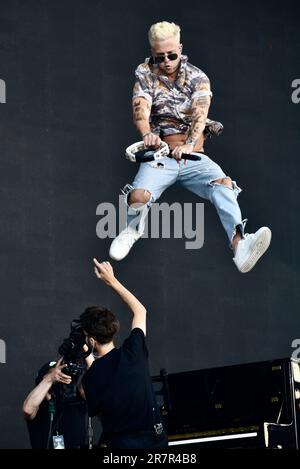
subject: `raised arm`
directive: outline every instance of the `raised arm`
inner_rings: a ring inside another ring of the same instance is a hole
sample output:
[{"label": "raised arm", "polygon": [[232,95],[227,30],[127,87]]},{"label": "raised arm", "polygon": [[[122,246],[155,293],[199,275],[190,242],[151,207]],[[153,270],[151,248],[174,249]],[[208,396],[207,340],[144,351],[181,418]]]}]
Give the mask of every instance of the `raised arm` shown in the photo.
[{"label": "raised arm", "polygon": [[39,409],[40,405],[44,399],[50,400],[51,397],[49,393],[50,389],[55,382],[60,382],[64,384],[71,384],[71,377],[63,373],[62,370],[65,366],[65,364],[62,364],[62,358],[57,363],[55,367],[50,369],[50,371],[44,376],[42,380],[29,394],[25,400],[23,404],[23,414],[25,419],[30,420],[34,419]]},{"label": "raised arm", "polygon": [[99,263],[97,259],[93,259],[95,265],[94,270],[97,277],[103,281],[112,288],[129,307],[133,315],[132,325],[132,329],[136,327],[141,328],[146,336],[146,309],[138,299],[117,280],[115,276],[111,265],[109,262],[105,262]]}]

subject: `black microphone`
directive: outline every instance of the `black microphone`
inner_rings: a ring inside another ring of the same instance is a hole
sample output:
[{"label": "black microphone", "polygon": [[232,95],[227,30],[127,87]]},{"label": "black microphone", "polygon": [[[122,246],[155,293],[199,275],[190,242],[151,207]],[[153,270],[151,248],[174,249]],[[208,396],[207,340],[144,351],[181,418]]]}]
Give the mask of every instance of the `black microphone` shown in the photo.
[{"label": "black microphone", "polygon": [[188,154],[183,153],[182,155],[182,159],[190,160],[195,161],[199,161],[201,160],[201,156],[200,155],[196,153],[192,153]]}]

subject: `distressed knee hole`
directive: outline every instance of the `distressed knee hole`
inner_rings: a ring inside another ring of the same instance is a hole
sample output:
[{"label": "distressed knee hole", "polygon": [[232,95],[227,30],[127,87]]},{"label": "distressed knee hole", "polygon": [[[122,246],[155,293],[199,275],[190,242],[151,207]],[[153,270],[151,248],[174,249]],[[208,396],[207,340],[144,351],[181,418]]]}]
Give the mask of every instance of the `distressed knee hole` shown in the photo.
[{"label": "distressed knee hole", "polygon": [[217,179],[213,181],[212,180],[212,184],[215,184],[224,185],[231,188],[232,190],[234,187],[234,186],[230,177],[227,177],[223,178]]},{"label": "distressed knee hole", "polygon": [[138,204],[144,204],[148,203],[151,197],[151,193],[147,190],[143,189],[135,189],[129,194],[128,199],[128,203],[129,205]]}]

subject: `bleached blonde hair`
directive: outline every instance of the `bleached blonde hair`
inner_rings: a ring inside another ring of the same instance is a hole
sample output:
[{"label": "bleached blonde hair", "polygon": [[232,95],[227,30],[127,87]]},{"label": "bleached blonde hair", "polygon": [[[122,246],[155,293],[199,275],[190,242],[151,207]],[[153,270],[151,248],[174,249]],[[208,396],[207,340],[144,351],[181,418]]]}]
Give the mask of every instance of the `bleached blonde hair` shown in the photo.
[{"label": "bleached blonde hair", "polygon": [[149,42],[152,48],[154,46],[155,42],[164,40],[172,38],[177,39],[179,44],[180,42],[180,27],[174,23],[167,22],[165,21],[161,21],[163,22],[159,22],[152,25],[149,30],[148,35]]}]

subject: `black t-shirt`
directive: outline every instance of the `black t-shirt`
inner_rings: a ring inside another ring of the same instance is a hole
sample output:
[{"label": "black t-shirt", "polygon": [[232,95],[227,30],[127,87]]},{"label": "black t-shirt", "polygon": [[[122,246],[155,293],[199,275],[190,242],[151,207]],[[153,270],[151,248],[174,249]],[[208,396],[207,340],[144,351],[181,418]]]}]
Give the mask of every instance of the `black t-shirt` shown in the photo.
[{"label": "black t-shirt", "polygon": [[[56,408],[53,421],[52,431],[52,435],[63,435],[64,437],[65,448],[79,448],[87,444],[87,429],[88,419],[86,402],[80,398],[78,401],[67,403],[63,403],[62,405],[56,404]],[[36,416],[33,420],[27,420],[27,424],[30,438],[31,447],[34,449],[47,448],[47,444],[50,425],[49,402],[44,399],[40,406]],[[53,441],[51,436],[49,448],[53,448]]]},{"label": "black t-shirt", "polygon": [[121,433],[128,433],[147,430],[151,430],[156,422],[153,410],[155,400],[154,398],[151,378],[149,373],[148,356],[144,333],[140,328],[134,328],[130,335],[119,349],[115,348],[105,355],[94,362],[83,378],[82,382],[86,397],[90,416],[99,415],[103,428],[103,436]]}]

